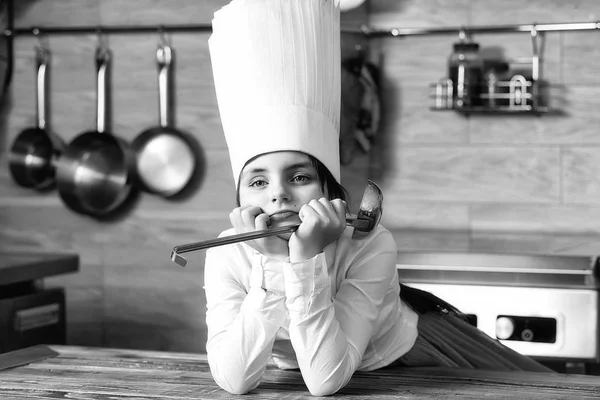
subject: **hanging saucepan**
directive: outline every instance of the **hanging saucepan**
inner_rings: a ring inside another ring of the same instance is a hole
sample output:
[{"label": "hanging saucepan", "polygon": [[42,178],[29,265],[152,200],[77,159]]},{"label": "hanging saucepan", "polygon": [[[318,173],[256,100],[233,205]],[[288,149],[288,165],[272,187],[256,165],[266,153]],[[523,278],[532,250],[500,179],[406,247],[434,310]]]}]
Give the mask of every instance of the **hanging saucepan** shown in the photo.
[{"label": "hanging saucepan", "polygon": [[15,182],[23,187],[32,188],[40,191],[53,188],[55,184],[55,162],[65,147],[65,143],[48,129],[47,110],[47,74],[49,66],[50,53],[47,48],[39,45],[36,49],[36,109],[37,127],[30,127],[19,133],[12,145],[9,156],[9,164],[12,177]]},{"label": "hanging saucepan", "polygon": [[174,53],[171,47],[164,43],[157,50],[159,94],[159,126],[148,129],[138,135],[132,143],[132,147],[136,154],[136,184],[145,191],[160,195],[166,198],[172,198],[184,191],[195,177],[199,168],[198,144],[191,136],[173,127],[173,116],[171,112],[172,99],[171,88],[173,82],[171,70]]},{"label": "hanging saucepan", "polygon": [[132,177],[135,160],[135,156],[128,144],[106,130],[107,120],[108,76],[111,55],[106,43],[101,41],[96,50],[97,84],[97,126],[95,131],[88,131],[80,134],[68,145],[59,161],[57,169],[57,185],[59,193],[62,199],[72,210],[99,218],[105,218],[116,212],[125,203],[132,193]]}]

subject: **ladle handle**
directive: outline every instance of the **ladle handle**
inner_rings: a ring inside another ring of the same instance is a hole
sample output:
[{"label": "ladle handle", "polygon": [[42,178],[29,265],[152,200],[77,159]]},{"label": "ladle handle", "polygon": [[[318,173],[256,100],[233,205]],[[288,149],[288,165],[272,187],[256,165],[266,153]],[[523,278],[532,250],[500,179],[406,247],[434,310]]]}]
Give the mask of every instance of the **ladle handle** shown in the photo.
[{"label": "ladle handle", "polygon": [[281,234],[294,232],[299,226],[299,224],[294,224],[270,229],[260,230],[238,234],[236,234],[224,237],[213,239],[173,247],[173,251],[179,254],[200,250],[223,245],[231,244],[239,242],[253,240],[270,236]]},{"label": "ladle handle", "polygon": [[[275,235],[294,232],[298,228],[300,224],[293,224],[284,226],[262,230],[232,235],[224,237],[181,245],[174,247],[171,255],[172,261],[184,267],[188,263],[180,254],[209,248],[213,247],[262,238]],[[356,218],[355,216],[346,217],[346,224],[357,228],[369,226],[369,221]]]}]

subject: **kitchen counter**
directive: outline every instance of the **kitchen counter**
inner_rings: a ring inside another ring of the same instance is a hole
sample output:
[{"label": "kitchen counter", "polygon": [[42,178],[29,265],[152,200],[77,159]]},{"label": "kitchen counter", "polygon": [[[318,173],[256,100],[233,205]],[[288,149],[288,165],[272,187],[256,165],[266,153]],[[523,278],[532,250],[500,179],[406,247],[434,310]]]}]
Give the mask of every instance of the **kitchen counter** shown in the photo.
[{"label": "kitchen counter", "polygon": [[16,283],[31,281],[54,275],[69,273],[78,271],[79,267],[79,258],[78,254],[62,253],[12,252],[0,252],[0,285],[8,285]]},{"label": "kitchen counter", "polygon": [[[0,356],[0,367],[7,364],[8,355],[23,365],[0,371],[0,398],[21,399],[124,399],[128,398],[183,399],[229,399],[238,397],[221,390],[212,379],[205,355],[181,353],[64,346],[39,346]],[[369,373],[356,373],[348,385],[334,397],[340,399],[438,399],[442,398],[489,399],[523,398],[544,400],[562,398],[571,399],[600,398],[600,378],[581,375],[569,375],[549,373],[497,372],[464,369],[428,368],[391,368]],[[312,399],[303,382],[300,373],[294,370],[281,370],[269,365],[259,387],[251,392],[245,399]],[[27,356],[32,361],[27,365]],[[56,352],[53,357],[49,350]]]},{"label": "kitchen counter", "polygon": [[0,353],[6,352],[42,343],[65,344],[66,340],[66,311],[64,290],[60,287],[46,288],[42,282],[44,278],[56,275],[75,272],[79,270],[79,255],[69,253],[13,252],[0,252]]}]

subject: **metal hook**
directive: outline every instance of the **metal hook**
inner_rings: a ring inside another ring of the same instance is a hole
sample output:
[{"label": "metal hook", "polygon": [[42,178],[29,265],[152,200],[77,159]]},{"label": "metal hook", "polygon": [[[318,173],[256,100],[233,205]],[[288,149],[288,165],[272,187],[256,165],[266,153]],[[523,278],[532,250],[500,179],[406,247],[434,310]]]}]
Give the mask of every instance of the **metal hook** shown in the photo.
[{"label": "metal hook", "polygon": [[110,52],[108,40],[106,36],[103,32],[101,27],[98,27],[96,30],[98,40],[98,44],[96,50],[96,60],[99,65],[103,61],[108,61],[110,57]]},{"label": "metal hook", "polygon": [[531,29],[531,35],[533,51],[532,64],[532,77],[533,81],[537,81],[540,77],[540,49],[538,45],[538,40],[542,41],[544,36],[543,37],[543,32],[538,32],[535,23]]},{"label": "metal hook", "polygon": [[162,25],[158,27],[158,32],[162,47],[169,47],[170,45],[168,38],[166,36],[166,31],[164,27]]},{"label": "metal hook", "polygon": [[534,56],[538,56],[539,55],[538,48],[537,40],[538,38],[538,32],[536,28],[536,25],[532,25],[531,31],[531,35],[533,48],[533,52]]},{"label": "metal hook", "polygon": [[34,27],[32,30],[33,35],[37,38],[39,47],[43,49],[45,49],[49,48],[49,44],[47,36],[42,35],[42,33],[39,28]]},{"label": "metal hook", "polygon": [[98,40],[98,48],[102,49],[103,51],[108,50],[109,46],[109,42],[106,34],[103,32],[101,27],[96,28],[96,32]]},{"label": "metal hook", "polygon": [[33,35],[37,38],[38,44],[35,48],[36,57],[38,65],[44,64],[48,64],[49,54],[49,43],[47,37],[42,36],[41,31],[37,28],[33,28],[32,31]]}]

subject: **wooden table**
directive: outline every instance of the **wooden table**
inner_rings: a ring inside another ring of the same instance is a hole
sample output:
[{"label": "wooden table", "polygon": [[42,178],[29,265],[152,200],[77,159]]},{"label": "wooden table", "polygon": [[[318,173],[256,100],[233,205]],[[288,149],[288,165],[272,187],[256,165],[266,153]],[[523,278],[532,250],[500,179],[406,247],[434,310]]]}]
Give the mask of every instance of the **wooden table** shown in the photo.
[{"label": "wooden table", "polygon": [[[248,395],[242,397],[229,394],[218,387],[212,379],[205,355],[179,353],[63,346],[37,346],[38,351],[52,350],[59,354],[46,358],[49,354],[44,354],[35,361],[20,360],[23,365],[11,368],[0,370],[0,399],[149,399],[313,399],[307,390],[298,371],[285,371],[269,366],[260,386]],[[334,397],[344,399],[438,399],[442,398],[481,399],[567,399],[600,398],[600,377],[573,375],[516,372],[512,373],[462,369],[416,368],[390,369],[367,373],[356,373],[348,385]],[[35,359],[35,348],[13,352],[13,360],[18,358],[19,352]],[[4,358],[4,366],[8,357],[0,354],[0,366]]]}]

